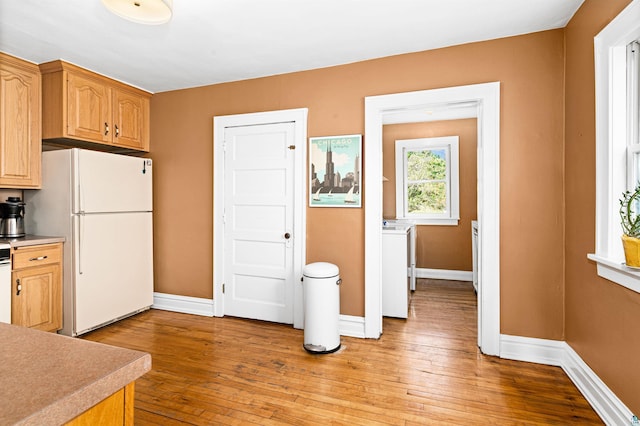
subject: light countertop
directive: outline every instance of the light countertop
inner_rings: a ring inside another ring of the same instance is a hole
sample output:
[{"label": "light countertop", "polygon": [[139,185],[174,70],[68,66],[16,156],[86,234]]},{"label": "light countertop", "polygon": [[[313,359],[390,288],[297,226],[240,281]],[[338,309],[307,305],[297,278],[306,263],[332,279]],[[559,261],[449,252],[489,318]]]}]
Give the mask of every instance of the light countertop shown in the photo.
[{"label": "light countertop", "polygon": [[57,425],[67,422],[146,373],[151,369],[151,356],[146,353],[30,329],[22,327],[0,323],[0,400],[0,425]]},{"label": "light countertop", "polygon": [[26,235],[25,237],[15,238],[0,238],[0,243],[4,243],[9,244],[13,248],[23,247],[27,246],[45,244],[49,244],[61,242],[65,242],[65,237],[46,236]]},{"label": "light countertop", "polygon": [[386,225],[383,225],[382,230],[383,234],[406,234],[415,224],[408,222],[392,221],[388,221]]}]

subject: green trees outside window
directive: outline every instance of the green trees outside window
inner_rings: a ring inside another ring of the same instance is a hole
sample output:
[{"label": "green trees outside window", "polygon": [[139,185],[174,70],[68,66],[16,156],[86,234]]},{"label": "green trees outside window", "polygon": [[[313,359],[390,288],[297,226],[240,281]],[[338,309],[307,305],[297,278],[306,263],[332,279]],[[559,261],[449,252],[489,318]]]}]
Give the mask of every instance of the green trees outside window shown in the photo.
[{"label": "green trees outside window", "polygon": [[396,184],[396,218],[411,220],[418,224],[439,225],[456,225],[459,220],[459,136],[446,136],[442,137],[395,140]]},{"label": "green trees outside window", "polygon": [[444,213],[447,208],[447,170],[446,151],[443,149],[431,150],[407,151],[407,190],[408,212],[412,214],[428,213]]}]

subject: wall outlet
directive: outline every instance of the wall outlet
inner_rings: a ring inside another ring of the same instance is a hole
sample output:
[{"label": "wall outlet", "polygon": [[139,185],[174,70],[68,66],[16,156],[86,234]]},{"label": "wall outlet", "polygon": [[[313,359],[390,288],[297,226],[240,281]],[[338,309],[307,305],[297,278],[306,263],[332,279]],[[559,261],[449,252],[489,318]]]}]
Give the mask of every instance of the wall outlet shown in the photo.
[{"label": "wall outlet", "polygon": [[635,426],[639,426],[640,425],[640,421],[638,417],[634,415],[631,419],[631,423],[630,424]]}]

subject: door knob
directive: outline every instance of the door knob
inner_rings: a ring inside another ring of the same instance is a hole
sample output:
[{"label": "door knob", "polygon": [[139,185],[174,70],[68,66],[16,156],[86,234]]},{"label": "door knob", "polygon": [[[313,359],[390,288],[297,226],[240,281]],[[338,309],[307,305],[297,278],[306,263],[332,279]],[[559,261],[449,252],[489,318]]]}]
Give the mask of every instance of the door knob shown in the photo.
[{"label": "door knob", "polygon": [[286,239],[290,239],[291,236],[290,233],[289,234],[288,232],[284,234],[284,238]]}]

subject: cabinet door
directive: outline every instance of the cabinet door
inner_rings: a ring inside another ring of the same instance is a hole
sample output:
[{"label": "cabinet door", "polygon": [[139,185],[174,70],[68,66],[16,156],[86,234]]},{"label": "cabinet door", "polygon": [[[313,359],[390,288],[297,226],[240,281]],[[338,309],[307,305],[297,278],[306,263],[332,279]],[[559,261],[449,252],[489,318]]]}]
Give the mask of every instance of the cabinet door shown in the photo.
[{"label": "cabinet door", "polygon": [[113,426],[134,426],[134,404],[135,382],[132,382],[100,402],[77,417],[65,424],[65,426],[85,426],[90,425]]},{"label": "cabinet door", "polygon": [[62,325],[61,280],[60,264],[53,264],[30,268],[12,272],[12,324],[20,325],[45,331],[54,331],[60,329]]},{"label": "cabinet door", "polygon": [[394,233],[387,233],[383,232],[382,239],[382,258],[384,259],[382,265],[382,315],[390,317],[404,318],[408,318],[408,302],[410,297],[408,275],[408,238],[407,234]]},{"label": "cabinet door", "polygon": [[4,56],[0,56],[0,123],[0,187],[8,188],[32,188],[40,186],[41,127],[40,122],[40,77],[39,72],[15,65]]},{"label": "cabinet door", "polygon": [[68,73],[67,84],[67,134],[70,136],[100,143],[111,143],[114,131],[111,116],[111,88],[96,79],[87,78],[79,74]]},{"label": "cabinet door", "polygon": [[148,151],[149,133],[149,115],[150,103],[148,99],[127,91],[113,89],[113,103],[114,101],[113,121],[114,125],[113,144],[130,148]]}]

